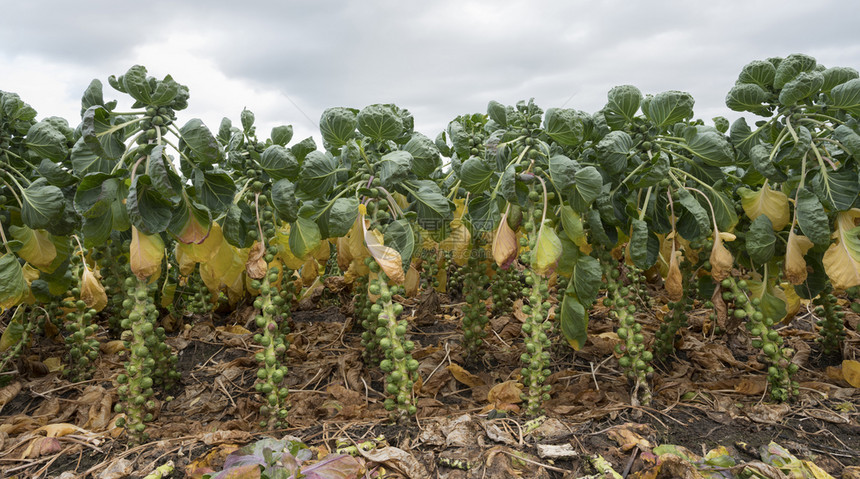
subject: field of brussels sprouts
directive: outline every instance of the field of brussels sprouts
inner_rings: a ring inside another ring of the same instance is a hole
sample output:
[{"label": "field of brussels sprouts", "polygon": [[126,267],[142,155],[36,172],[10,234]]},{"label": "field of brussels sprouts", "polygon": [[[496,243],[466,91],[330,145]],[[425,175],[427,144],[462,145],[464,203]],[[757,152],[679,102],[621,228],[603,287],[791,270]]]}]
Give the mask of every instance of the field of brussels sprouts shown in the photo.
[{"label": "field of brussels sprouts", "polygon": [[[825,67],[806,54],[752,61],[726,89],[727,118],[697,119],[692,96],[679,90],[648,94],[631,85],[613,87],[599,112],[490,101],[486,111],[456,117],[434,138],[415,131],[411,112],[393,104],[328,108],[319,119],[321,146],[312,137],[295,142],[291,125],[258,132],[251,110],[223,119],[217,130],[181,115],[193,97],[173,77],[153,78],[142,65],[89,84],[82,95],[80,120],[40,115],[15,93],[0,91],[0,468],[3,477],[290,477],[327,478],[368,477],[720,477],[860,477],[860,75],[851,67]],[[128,111],[117,111],[116,96],[134,103]]]}]

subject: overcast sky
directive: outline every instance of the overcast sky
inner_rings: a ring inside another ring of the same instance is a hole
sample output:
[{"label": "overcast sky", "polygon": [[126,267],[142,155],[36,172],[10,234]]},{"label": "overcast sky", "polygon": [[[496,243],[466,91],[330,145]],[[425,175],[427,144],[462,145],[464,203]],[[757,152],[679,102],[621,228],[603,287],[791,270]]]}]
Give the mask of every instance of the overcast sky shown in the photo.
[{"label": "overcast sky", "polygon": [[198,116],[215,132],[224,115],[239,123],[239,113],[245,106],[255,112],[260,136],[267,137],[272,125],[293,124],[297,139],[319,135],[317,125],[322,110],[334,106],[362,107],[374,103],[394,103],[413,112],[418,130],[433,138],[456,115],[484,111],[491,98],[509,105],[533,96],[542,108],[566,106],[593,112],[605,105],[607,90],[618,84],[634,84],[647,94],[673,89],[688,91],[696,98],[696,117],[731,116],[723,101],[743,65],[752,60],[801,52],[815,56],[825,66],[849,66],[860,70],[860,2],[850,1],[589,1],[405,1],[231,1],[197,0],[133,2],[120,1],[4,1],[0,21],[0,90],[17,92],[43,116],[60,115],[78,124],[81,94],[93,77],[103,80],[106,99],[122,98],[107,85],[107,76],[123,74],[131,65],[142,64],[159,79],[168,73],[191,90],[190,107],[179,115],[179,124]]}]

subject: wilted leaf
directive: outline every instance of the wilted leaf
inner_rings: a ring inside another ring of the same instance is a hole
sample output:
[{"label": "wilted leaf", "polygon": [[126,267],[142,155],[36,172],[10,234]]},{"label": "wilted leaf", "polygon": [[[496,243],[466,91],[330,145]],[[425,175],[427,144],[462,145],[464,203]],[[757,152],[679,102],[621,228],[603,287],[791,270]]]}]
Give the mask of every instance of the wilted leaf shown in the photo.
[{"label": "wilted leaf", "polygon": [[503,215],[493,238],[492,245],[492,253],[496,264],[505,269],[517,258],[518,246],[516,234],[507,223],[507,214]]},{"label": "wilted leaf", "polygon": [[681,300],[684,292],[683,289],[682,277],[679,265],[679,252],[676,251],[674,244],[674,240],[672,240],[672,247],[668,273],[665,282],[665,287],[670,301],[676,302]]},{"label": "wilted leaf", "polygon": [[364,213],[362,212],[359,216],[358,220],[362,226],[364,241],[368,250],[388,278],[397,284],[402,284],[405,280],[405,275],[402,268],[402,262],[400,253],[393,248],[383,245],[381,241],[372,231],[368,231],[364,225]]},{"label": "wilted leaf", "polygon": [[473,388],[485,385],[485,382],[477,376],[469,372],[455,363],[451,363],[447,368],[456,380],[465,385]]},{"label": "wilted leaf", "polygon": [[846,382],[848,382],[852,387],[856,388],[860,388],[860,362],[853,360],[843,360],[842,365],[842,374]]},{"label": "wilted leaf", "polygon": [[140,232],[136,227],[132,226],[132,236],[129,260],[132,272],[140,279],[146,279],[161,272],[161,265],[164,255],[164,243],[159,234],[147,235]]},{"label": "wilted leaf", "polygon": [[536,273],[546,276],[554,270],[558,260],[562,253],[562,244],[553,227],[543,225],[539,231],[538,236],[538,240],[533,253],[531,264]]},{"label": "wilted leaf", "polygon": [[814,245],[806,236],[798,235],[791,231],[786,245],[785,266],[785,274],[787,279],[794,285],[802,284],[807,279],[807,264],[804,258],[805,253]]},{"label": "wilted leaf", "polygon": [[716,234],[714,238],[713,246],[710,257],[710,262],[712,267],[711,274],[715,281],[721,281],[730,275],[734,260],[732,255],[728,249],[723,244],[723,238],[721,234]]},{"label": "wilted leaf", "polygon": [[759,191],[753,191],[743,187],[736,190],[741,197],[741,203],[744,210],[747,215],[751,220],[755,220],[758,216],[763,214],[767,216],[771,221],[774,231],[779,231],[789,224],[791,219],[790,215],[788,198],[784,193],[771,189],[766,182]]},{"label": "wilted leaf", "polygon": [[86,303],[87,307],[101,312],[107,304],[107,297],[105,289],[89,268],[85,266],[81,279],[80,298]]},{"label": "wilted leaf", "polygon": [[835,289],[846,289],[860,284],[860,227],[858,223],[860,219],[860,209],[854,208],[848,211],[838,212],[835,224],[835,230],[832,235],[834,241],[824,254],[823,261],[826,273],[830,278]]},{"label": "wilted leaf", "polygon": [[265,248],[262,242],[255,241],[250,250],[247,262],[246,263],[246,271],[249,277],[256,279],[262,279],[265,275],[267,271],[267,265],[263,257],[265,253]]},{"label": "wilted leaf", "polygon": [[409,269],[407,271],[404,285],[405,293],[407,297],[413,297],[417,295],[419,287],[420,276],[417,270],[414,266],[410,265]]},{"label": "wilted leaf", "polygon": [[523,385],[513,380],[509,380],[493,386],[488,393],[487,399],[490,404],[500,405],[507,404],[516,404],[521,402],[522,386]]},{"label": "wilted leaf", "polygon": [[22,242],[21,248],[17,251],[17,255],[38,269],[47,272],[52,272],[50,268],[57,255],[57,250],[48,232],[44,230],[34,230],[27,227],[20,227],[12,225],[9,229],[11,237]]}]

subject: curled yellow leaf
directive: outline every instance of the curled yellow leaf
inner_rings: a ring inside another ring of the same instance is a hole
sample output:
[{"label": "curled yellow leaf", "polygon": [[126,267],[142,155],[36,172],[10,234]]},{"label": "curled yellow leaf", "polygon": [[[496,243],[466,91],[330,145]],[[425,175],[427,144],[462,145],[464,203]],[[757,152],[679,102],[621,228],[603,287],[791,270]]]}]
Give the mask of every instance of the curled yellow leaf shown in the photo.
[{"label": "curled yellow leaf", "polygon": [[791,220],[788,197],[783,192],[771,189],[766,182],[759,191],[755,191],[745,188],[739,188],[737,191],[741,198],[741,204],[747,216],[752,220],[763,214],[767,216],[771,221],[772,225],[774,231],[779,231],[789,224]]},{"label": "curled yellow leaf", "polygon": [[790,283],[795,285],[803,283],[807,277],[807,264],[804,258],[805,253],[814,245],[806,236],[796,234],[792,230],[789,235],[786,247],[785,265],[784,268],[786,277]]},{"label": "curled yellow leaf", "polygon": [[44,230],[34,230],[25,226],[23,227],[12,226],[10,229],[11,236],[22,243],[21,248],[17,251],[17,255],[38,269],[50,273],[57,267],[50,268],[57,255],[56,247],[52,241],[49,233]]},{"label": "curled yellow leaf", "polygon": [[711,269],[711,274],[715,281],[721,281],[730,275],[733,264],[733,257],[731,253],[723,244],[723,237],[718,233],[714,238],[713,246],[710,257]]},{"label": "curled yellow leaf", "polygon": [[676,302],[683,298],[683,288],[682,277],[679,264],[679,259],[678,257],[680,252],[676,251],[673,239],[667,275],[665,282],[665,287],[670,301]]},{"label": "curled yellow leaf", "polygon": [[548,276],[555,268],[562,252],[562,244],[556,233],[554,228],[544,225],[539,232],[537,242],[535,249],[532,253],[531,264],[534,271],[544,276]]},{"label": "curled yellow leaf", "polygon": [[824,268],[835,289],[840,290],[860,285],[860,225],[860,208],[854,208],[850,210],[839,212],[835,222],[835,230],[832,235],[834,241],[825,253],[823,259]]},{"label": "curled yellow leaf", "polygon": [[359,219],[363,229],[364,242],[370,254],[374,259],[388,278],[396,284],[402,284],[405,280],[405,274],[402,268],[402,258],[399,252],[393,248],[386,246],[382,243],[381,235],[373,231],[368,231],[364,225],[364,219],[363,215],[359,215]]},{"label": "curled yellow leaf", "polygon": [[460,266],[464,266],[467,264],[471,250],[471,234],[466,226],[461,223],[453,228],[449,236],[442,241],[439,246],[441,250],[451,252],[451,256],[454,263]]},{"label": "curled yellow leaf", "polygon": [[253,279],[262,279],[265,275],[267,271],[267,264],[263,257],[265,253],[265,248],[262,242],[255,241],[251,248],[245,267],[249,277]]},{"label": "curled yellow leaf", "polygon": [[101,312],[107,304],[107,298],[105,290],[103,286],[88,267],[84,267],[84,271],[81,279],[80,298],[86,303],[87,307]]},{"label": "curled yellow leaf", "polygon": [[507,222],[507,215],[503,215],[492,241],[492,252],[493,258],[499,267],[506,268],[516,259],[518,251],[518,244],[516,234],[510,227]]},{"label": "curled yellow leaf", "polygon": [[164,257],[164,243],[159,234],[147,235],[139,231],[136,227],[132,226],[132,237],[130,251],[130,266],[132,271],[138,278],[143,280],[160,273],[161,269],[161,263]]},{"label": "curled yellow leaf", "polygon": [[419,287],[419,283],[420,277],[417,269],[411,264],[407,272],[404,285],[405,293],[407,297],[413,297],[417,295]]}]

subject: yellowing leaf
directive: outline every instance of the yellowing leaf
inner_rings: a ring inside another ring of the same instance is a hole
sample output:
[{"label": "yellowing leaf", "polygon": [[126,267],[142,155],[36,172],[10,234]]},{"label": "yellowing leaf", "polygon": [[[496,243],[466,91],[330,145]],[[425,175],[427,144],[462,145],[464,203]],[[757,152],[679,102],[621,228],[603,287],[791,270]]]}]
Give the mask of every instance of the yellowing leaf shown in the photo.
[{"label": "yellowing leaf", "polygon": [[853,360],[843,360],[842,365],[842,374],[845,381],[849,383],[852,387],[856,388],[860,388],[860,362]]},{"label": "yellowing leaf", "polygon": [[674,240],[672,240],[673,245],[671,250],[669,264],[668,273],[665,282],[665,286],[669,299],[674,302],[679,301],[683,296],[683,288],[682,275],[680,269],[678,255],[680,254],[675,249],[674,244]]},{"label": "yellowing leaf", "polygon": [[789,319],[794,318],[802,306],[801,299],[792,285],[787,283],[782,283],[780,287],[783,293],[786,304],[787,315],[786,318]]},{"label": "yellowing leaf", "polygon": [[439,246],[442,251],[447,251],[452,253],[452,259],[454,263],[460,266],[465,266],[468,261],[471,248],[471,234],[466,226],[461,223],[458,226],[453,228],[449,236],[442,241]]},{"label": "yellowing leaf", "polygon": [[544,225],[538,233],[538,239],[532,256],[531,265],[536,273],[546,276],[554,270],[561,255],[562,251],[562,244],[556,233],[554,228]]},{"label": "yellowing leaf", "polygon": [[245,264],[246,271],[249,277],[255,279],[262,279],[265,275],[267,271],[267,264],[263,257],[265,253],[265,248],[262,242],[256,241],[251,247],[246,265]]},{"label": "yellowing leaf", "polygon": [[715,281],[721,281],[730,275],[733,264],[733,257],[729,250],[723,245],[723,238],[720,234],[715,235],[712,249],[710,257],[711,268],[711,273]]},{"label": "yellowing leaf", "polygon": [[25,226],[21,227],[11,226],[10,231],[11,236],[15,239],[22,242],[22,246],[17,252],[18,256],[40,270],[50,273],[49,269],[56,269],[50,268],[57,255],[56,247],[52,241],[48,232],[44,230],[33,230]]},{"label": "yellowing leaf", "polygon": [[470,387],[475,387],[484,386],[485,384],[483,380],[477,376],[471,373],[455,363],[451,363],[447,368],[454,378],[459,382]]},{"label": "yellowing leaf", "polygon": [[164,243],[159,234],[151,235],[147,235],[138,231],[136,227],[132,226],[132,237],[130,251],[130,266],[133,273],[140,279],[146,279],[161,272],[161,265],[164,255]]},{"label": "yellowing leaf", "polygon": [[222,229],[216,222],[212,222],[211,228],[207,237],[199,244],[186,244],[181,242],[177,242],[176,251],[178,260],[180,264],[180,272],[184,275],[190,274],[193,269],[194,264],[207,262],[211,259],[220,247],[222,242],[224,241]]},{"label": "yellowing leaf", "polygon": [[407,297],[414,297],[418,292],[420,276],[416,268],[411,264],[407,272],[404,285],[405,293]]},{"label": "yellowing leaf", "polygon": [[81,279],[80,298],[86,303],[87,307],[101,312],[107,304],[107,298],[105,290],[103,286],[98,280],[89,268],[85,266]]},{"label": "yellowing leaf", "polygon": [[455,210],[453,216],[453,220],[450,222],[452,230],[462,225],[462,218],[466,211],[466,203],[464,198],[458,198],[453,200],[455,206]]},{"label": "yellowing leaf", "polygon": [[62,360],[58,357],[51,357],[45,359],[42,363],[47,367],[49,372],[58,372],[63,370],[63,365]]},{"label": "yellowing leaf", "polygon": [[381,237],[382,235],[377,232],[367,230],[364,226],[364,217],[359,214],[359,220],[362,226],[365,245],[374,259],[388,278],[396,284],[402,284],[405,280],[405,274],[402,268],[402,259],[400,253],[393,248],[383,245]]},{"label": "yellowing leaf", "polygon": [[492,241],[492,254],[495,261],[501,268],[506,268],[516,259],[518,251],[518,243],[516,234],[510,227],[507,222],[507,215],[503,215]]},{"label": "yellowing leaf", "polygon": [[761,189],[757,191],[753,191],[746,188],[739,188],[737,191],[741,198],[741,204],[747,216],[752,220],[763,214],[767,216],[771,221],[774,231],[779,231],[789,224],[791,219],[788,199],[786,195],[782,192],[770,189],[766,182]]},{"label": "yellowing leaf", "polygon": [[521,396],[523,385],[513,380],[509,380],[493,386],[488,393],[487,399],[489,403],[496,405],[511,404],[516,404],[522,402]]},{"label": "yellowing leaf", "polygon": [[858,223],[860,219],[860,209],[854,208],[847,211],[839,212],[836,219],[834,232],[831,237],[835,240],[825,252],[823,259],[824,268],[835,289],[845,289],[860,285],[860,227]]},{"label": "yellowing leaf", "polygon": [[807,264],[803,256],[813,245],[812,241],[805,236],[796,234],[792,230],[789,235],[786,247],[785,266],[785,273],[786,277],[791,283],[795,285],[803,283],[807,277]]},{"label": "yellowing leaf", "polygon": [[303,286],[307,287],[314,283],[314,281],[318,278],[319,274],[319,263],[313,257],[309,257],[307,261],[304,264],[301,269],[301,279]]}]

